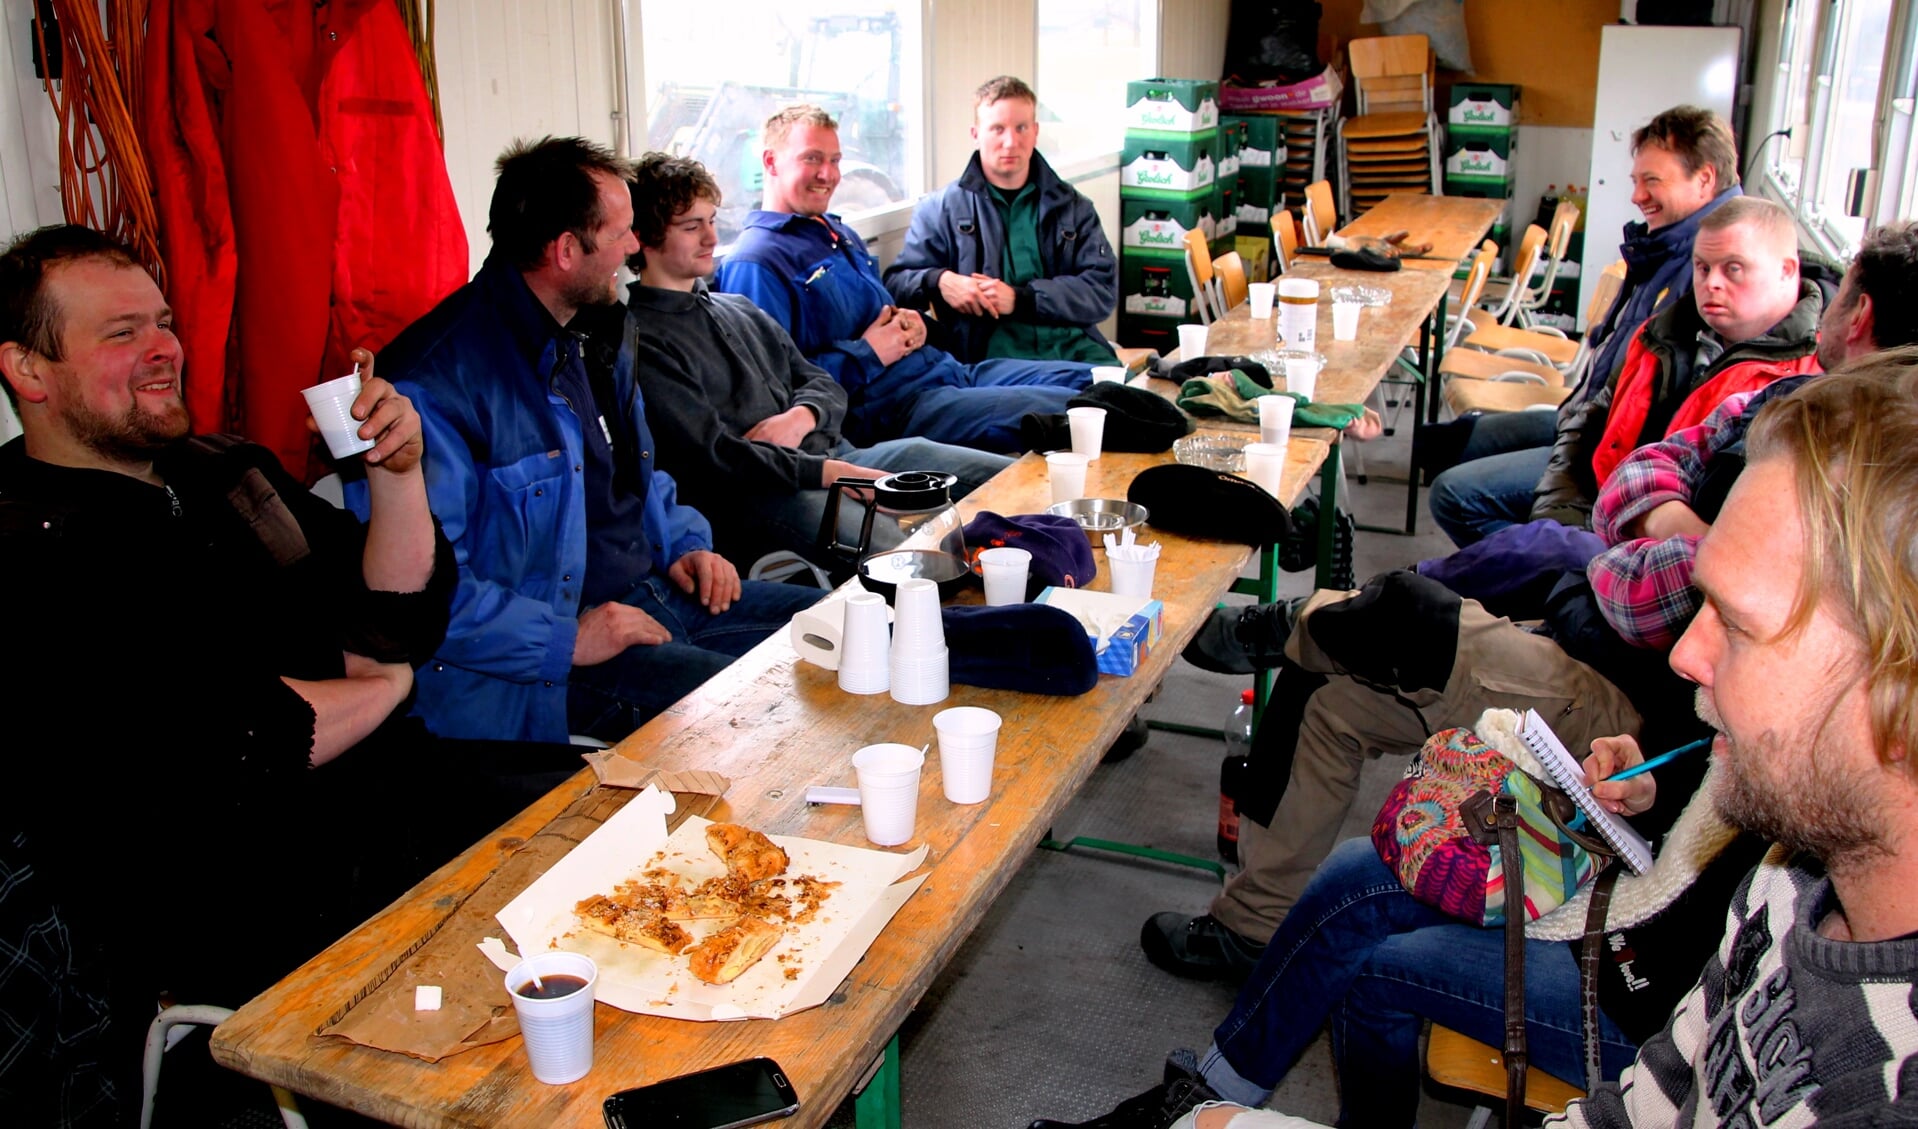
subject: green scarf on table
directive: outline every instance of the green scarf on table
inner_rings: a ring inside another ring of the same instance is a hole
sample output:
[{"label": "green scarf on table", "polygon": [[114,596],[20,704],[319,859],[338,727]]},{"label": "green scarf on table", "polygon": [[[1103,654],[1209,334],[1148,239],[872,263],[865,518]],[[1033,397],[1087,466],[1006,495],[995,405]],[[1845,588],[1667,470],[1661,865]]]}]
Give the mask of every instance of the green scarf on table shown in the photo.
[{"label": "green scarf on table", "polygon": [[1258,423],[1257,399],[1262,396],[1290,396],[1296,403],[1292,425],[1298,427],[1322,427],[1342,430],[1363,416],[1363,405],[1315,403],[1298,394],[1266,388],[1236,369],[1188,379],[1181,387],[1175,402],[1180,408],[1197,417],[1222,417],[1245,423]]}]

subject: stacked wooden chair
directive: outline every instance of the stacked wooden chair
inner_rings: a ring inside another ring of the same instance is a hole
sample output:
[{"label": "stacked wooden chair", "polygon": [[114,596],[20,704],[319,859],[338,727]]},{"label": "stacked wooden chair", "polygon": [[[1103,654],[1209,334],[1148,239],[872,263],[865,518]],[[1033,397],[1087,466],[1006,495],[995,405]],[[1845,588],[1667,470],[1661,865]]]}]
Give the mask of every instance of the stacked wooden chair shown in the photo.
[{"label": "stacked wooden chair", "polygon": [[1359,115],[1340,120],[1337,131],[1341,196],[1346,215],[1360,215],[1391,193],[1435,193],[1441,182],[1438,124],[1432,109],[1435,66],[1428,39],[1420,34],[1353,40],[1348,49]]}]

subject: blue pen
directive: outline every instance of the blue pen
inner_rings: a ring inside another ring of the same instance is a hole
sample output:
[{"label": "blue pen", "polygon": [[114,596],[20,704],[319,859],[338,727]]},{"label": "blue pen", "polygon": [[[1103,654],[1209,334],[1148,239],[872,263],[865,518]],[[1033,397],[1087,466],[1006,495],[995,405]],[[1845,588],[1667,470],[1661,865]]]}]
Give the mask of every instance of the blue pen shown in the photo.
[{"label": "blue pen", "polygon": [[[1608,777],[1602,782],[1623,780],[1642,774],[1682,756],[1711,747],[1714,738],[1708,737],[1686,744]],[[1582,831],[1587,820],[1581,810],[1568,825],[1570,830]]]}]

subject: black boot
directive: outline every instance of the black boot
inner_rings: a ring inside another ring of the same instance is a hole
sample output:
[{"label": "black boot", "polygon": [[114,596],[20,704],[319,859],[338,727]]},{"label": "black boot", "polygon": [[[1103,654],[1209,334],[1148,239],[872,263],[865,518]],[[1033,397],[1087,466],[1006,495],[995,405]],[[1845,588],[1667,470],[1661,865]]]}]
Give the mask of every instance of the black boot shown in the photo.
[{"label": "black boot", "polygon": [[1278,667],[1300,600],[1241,606],[1223,605],[1216,607],[1194,638],[1182,652],[1182,657],[1196,667],[1215,673],[1245,675]]}]

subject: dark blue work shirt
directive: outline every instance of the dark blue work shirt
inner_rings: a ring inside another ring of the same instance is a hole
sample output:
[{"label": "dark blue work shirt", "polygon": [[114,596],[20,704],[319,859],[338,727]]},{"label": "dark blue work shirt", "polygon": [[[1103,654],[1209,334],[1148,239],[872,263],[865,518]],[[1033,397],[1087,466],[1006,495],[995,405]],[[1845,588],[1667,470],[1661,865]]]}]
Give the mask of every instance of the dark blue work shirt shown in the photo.
[{"label": "dark blue work shirt", "polygon": [[[654,571],[654,555],[641,522],[652,469],[653,440],[639,414],[601,400],[613,395],[609,371],[602,380],[593,380],[588,366],[612,364],[612,359],[590,337],[571,331],[558,334],[554,340],[555,359],[548,386],[571,405],[580,422],[585,456],[584,476],[587,535],[586,568],[579,606],[585,608],[622,599]],[[585,310],[574,322],[598,321]]]}]

